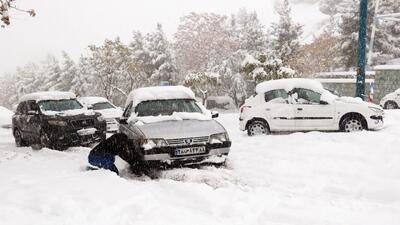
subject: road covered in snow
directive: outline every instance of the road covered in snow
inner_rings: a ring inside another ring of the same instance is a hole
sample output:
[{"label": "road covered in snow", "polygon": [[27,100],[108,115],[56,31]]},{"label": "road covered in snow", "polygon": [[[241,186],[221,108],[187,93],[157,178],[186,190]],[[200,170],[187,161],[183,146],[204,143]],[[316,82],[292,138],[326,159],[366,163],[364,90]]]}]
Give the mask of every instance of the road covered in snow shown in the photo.
[{"label": "road covered in snow", "polygon": [[238,114],[222,114],[219,119],[229,132],[233,144],[227,168],[204,167],[199,169],[184,168],[165,171],[161,171],[157,180],[145,176],[139,177],[129,173],[124,162],[119,162],[117,166],[122,170],[120,177],[111,172],[103,170],[86,171],[88,148],[71,148],[64,152],[47,149],[35,151],[30,148],[16,148],[10,130],[0,128],[0,225],[23,225],[27,224],[54,225],[78,225],[175,224],[224,224],[235,225],[264,224],[333,225],[372,224],[399,225],[400,219],[400,111],[386,111],[386,127],[380,131],[366,131],[355,133],[326,133],[320,132],[298,133],[251,137],[238,130]]}]

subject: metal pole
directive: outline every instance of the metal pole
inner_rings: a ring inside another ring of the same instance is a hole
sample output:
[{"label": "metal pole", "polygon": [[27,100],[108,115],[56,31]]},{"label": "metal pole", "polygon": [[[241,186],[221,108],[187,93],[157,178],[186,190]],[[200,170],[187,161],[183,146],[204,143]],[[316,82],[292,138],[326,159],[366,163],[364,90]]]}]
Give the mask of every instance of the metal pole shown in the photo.
[{"label": "metal pole", "polygon": [[370,37],[369,51],[368,58],[367,62],[370,67],[372,65],[373,47],[374,40],[375,36],[376,28],[378,21],[378,13],[380,2],[380,0],[376,0],[375,6],[374,17],[372,25],[371,38]]},{"label": "metal pole", "polygon": [[366,54],[366,39],[367,27],[368,5],[368,0],[361,0],[360,3],[360,11],[359,30],[358,51],[358,61],[356,89],[356,97],[360,97],[360,98],[364,99],[365,95],[365,76]]}]

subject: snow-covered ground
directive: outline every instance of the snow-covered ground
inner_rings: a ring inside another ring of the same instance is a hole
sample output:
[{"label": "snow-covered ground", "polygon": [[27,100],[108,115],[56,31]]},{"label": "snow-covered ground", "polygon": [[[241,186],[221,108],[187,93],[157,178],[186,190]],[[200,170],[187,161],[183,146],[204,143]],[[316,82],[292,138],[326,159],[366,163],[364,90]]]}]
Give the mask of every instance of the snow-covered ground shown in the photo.
[{"label": "snow-covered ground", "polygon": [[[238,114],[222,114],[220,120],[229,131],[233,144],[227,168],[205,167],[201,169],[191,169],[187,168],[162,171],[159,175],[159,179],[151,179],[147,177],[136,177],[123,169],[120,177],[111,172],[103,170],[85,171],[88,148],[72,148],[64,152],[49,150],[34,151],[29,148],[15,148],[10,129],[0,129],[0,225],[21,225],[30,224],[51,225],[75,225],[176,224],[213,224],[245,225],[253,224],[348,225],[356,224],[365,225],[371,224],[400,225],[400,111],[389,111],[386,117],[386,126],[383,130],[374,132],[365,131],[357,133],[325,133],[319,132],[284,134],[280,135],[249,137],[238,130]],[[118,164],[122,169],[125,165],[120,161]]]}]

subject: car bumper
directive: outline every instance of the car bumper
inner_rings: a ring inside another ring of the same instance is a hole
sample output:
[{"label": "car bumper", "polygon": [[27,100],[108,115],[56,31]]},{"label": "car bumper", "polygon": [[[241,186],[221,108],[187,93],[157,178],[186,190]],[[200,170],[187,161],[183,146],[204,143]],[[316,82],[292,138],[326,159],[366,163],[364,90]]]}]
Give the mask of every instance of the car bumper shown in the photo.
[{"label": "car bumper", "polygon": [[145,155],[144,158],[145,161],[157,161],[176,160],[183,160],[191,158],[207,158],[211,156],[218,155],[228,155],[228,154],[230,150],[231,149],[228,147],[223,148],[212,149],[206,154],[199,155],[185,156],[171,157],[171,155],[167,153],[155,154]]},{"label": "car bumper", "polygon": [[81,146],[89,145],[93,143],[98,142],[102,140],[106,137],[106,133],[105,126],[99,127],[94,127],[78,129],[64,129],[57,127],[49,127],[46,132],[51,142],[57,145],[66,147]]},{"label": "car bumper", "polygon": [[372,115],[374,116],[370,116],[370,118],[368,120],[368,129],[373,130],[379,130],[383,128],[384,126],[384,116],[382,115]]},{"label": "car bumper", "polygon": [[200,163],[205,160],[209,159],[216,156],[220,157],[224,156],[224,157],[228,155],[230,150],[231,143],[232,142],[228,141],[223,143],[217,144],[208,144],[204,147],[206,147],[206,152],[202,154],[186,155],[174,155],[175,150],[180,148],[195,147],[199,147],[199,145],[195,146],[186,146],[172,147],[154,148],[150,150],[143,150],[143,160],[150,163],[155,163],[178,164],[187,164]]}]

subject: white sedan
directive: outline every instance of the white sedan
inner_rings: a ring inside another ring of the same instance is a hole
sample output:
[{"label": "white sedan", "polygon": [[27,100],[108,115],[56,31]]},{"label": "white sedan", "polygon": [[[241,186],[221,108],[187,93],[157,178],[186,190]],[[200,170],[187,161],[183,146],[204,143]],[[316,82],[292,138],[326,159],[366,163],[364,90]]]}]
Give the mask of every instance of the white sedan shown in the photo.
[{"label": "white sedan", "polygon": [[398,109],[400,105],[400,89],[397,89],[397,90],[384,96],[380,102],[380,105],[385,109]]},{"label": "white sedan", "polygon": [[317,81],[309,79],[298,79],[285,79],[268,81],[261,83],[256,86],[256,95],[248,98],[240,110],[240,129],[244,131],[247,130],[248,135],[267,134],[271,132],[290,131],[311,131],[315,130],[328,131],[342,131],[349,132],[367,129],[373,130],[382,128],[384,112],[380,106],[371,103],[365,102],[358,98],[346,97],[338,97],[327,90]]},{"label": "white sedan", "polygon": [[88,108],[90,108],[99,113],[103,116],[107,123],[107,132],[117,132],[119,128],[119,119],[122,115],[122,109],[114,105],[105,98],[101,97],[80,97],[78,100],[81,104]]}]

